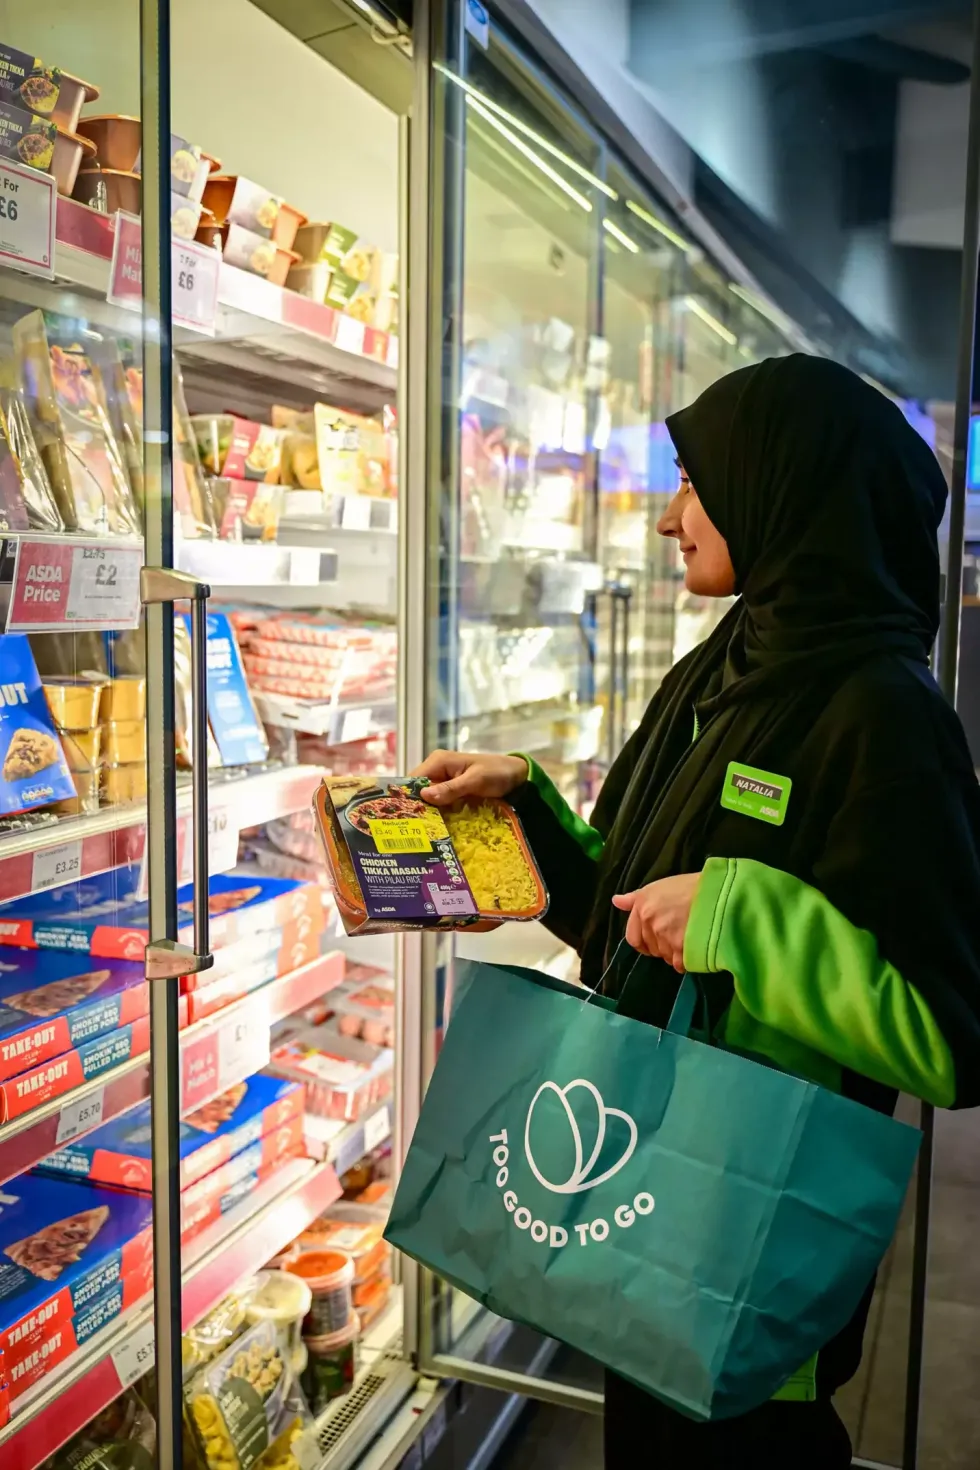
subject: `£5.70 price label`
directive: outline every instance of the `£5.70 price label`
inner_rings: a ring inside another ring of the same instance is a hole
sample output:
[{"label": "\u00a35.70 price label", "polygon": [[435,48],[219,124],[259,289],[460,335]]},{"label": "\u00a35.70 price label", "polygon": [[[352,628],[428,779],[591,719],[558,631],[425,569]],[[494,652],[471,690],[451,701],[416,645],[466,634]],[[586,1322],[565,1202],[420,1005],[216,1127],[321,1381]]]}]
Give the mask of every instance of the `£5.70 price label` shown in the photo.
[{"label": "\u00a35.70 price label", "polygon": [[153,1367],[155,1355],[154,1323],[151,1319],[135,1330],[112,1354],[112,1361],[122,1388],[128,1388]]},{"label": "\u00a35.70 price label", "polygon": [[101,1124],[104,1106],[104,1088],[100,1088],[87,1096],[66,1105],[61,1109],[56,1135],[56,1143],[60,1147],[82,1134],[92,1130]]},{"label": "\u00a35.70 price label", "polygon": [[49,279],[54,279],[54,259],[56,200],[55,180],[52,176],[3,160],[0,164],[0,260],[23,271]]},{"label": "\u00a35.70 price label", "polygon": [[217,251],[209,247],[174,239],[172,249],[172,316],[174,323],[211,336],[215,335],[217,310],[220,257]]},{"label": "\u00a35.70 price label", "polygon": [[33,855],[31,893],[75,881],[82,876],[82,844],[81,839],[38,850]]}]

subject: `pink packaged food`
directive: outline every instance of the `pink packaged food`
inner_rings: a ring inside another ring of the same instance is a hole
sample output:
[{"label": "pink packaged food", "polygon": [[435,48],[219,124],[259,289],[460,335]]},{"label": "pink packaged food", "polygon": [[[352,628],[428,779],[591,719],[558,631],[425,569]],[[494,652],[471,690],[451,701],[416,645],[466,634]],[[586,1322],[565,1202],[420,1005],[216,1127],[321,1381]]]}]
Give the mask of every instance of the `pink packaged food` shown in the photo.
[{"label": "pink packaged food", "polygon": [[375,978],[365,983],[341,986],[331,998],[337,1029],[341,1035],[348,1036],[376,1045],[389,1047],[394,1045],[394,1006],[395,1002],[394,979],[380,970]]},{"label": "pink packaged food", "polygon": [[328,1031],[324,1026],[300,1029],[273,1052],[268,1070],[273,1074],[306,1084],[306,1105],[308,1113],[353,1122],[367,1110],[390,1096],[393,1083],[394,1052],[387,1048],[381,1048]]},{"label": "pink packaged food", "polygon": [[326,623],[313,613],[306,617],[272,618],[261,620],[255,624],[255,632],[261,638],[320,645],[325,647],[350,648],[370,648],[379,635],[390,638],[394,636],[390,629],[376,629],[360,626],[350,626],[340,623]]}]

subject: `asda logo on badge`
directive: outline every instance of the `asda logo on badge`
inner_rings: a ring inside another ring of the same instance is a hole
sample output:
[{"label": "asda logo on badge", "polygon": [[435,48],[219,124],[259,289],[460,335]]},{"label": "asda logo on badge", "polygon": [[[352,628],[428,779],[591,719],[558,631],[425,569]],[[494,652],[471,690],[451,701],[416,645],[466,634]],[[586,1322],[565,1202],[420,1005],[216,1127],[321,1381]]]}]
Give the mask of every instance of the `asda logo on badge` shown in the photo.
[{"label": "asda logo on badge", "polygon": [[[523,1143],[525,1160],[537,1183],[552,1196],[583,1195],[614,1179],[627,1166],[637,1147],[638,1132],[635,1120],[623,1110],[607,1106],[595,1085],[586,1079],[576,1079],[562,1087],[550,1080],[541,1084],[531,1100],[525,1122]],[[497,1169],[496,1184],[517,1229],[527,1230],[534,1241],[558,1249],[570,1243],[568,1227],[544,1217],[552,1211],[542,1211],[540,1216],[520,1200],[511,1183],[511,1144],[508,1130],[503,1129],[488,1140],[495,1145],[492,1157]],[[608,1219],[603,1213],[571,1227],[581,1245],[607,1240],[612,1228],[631,1229],[637,1218],[651,1214],[655,1204],[652,1194],[643,1191],[625,1198],[613,1208]]]}]

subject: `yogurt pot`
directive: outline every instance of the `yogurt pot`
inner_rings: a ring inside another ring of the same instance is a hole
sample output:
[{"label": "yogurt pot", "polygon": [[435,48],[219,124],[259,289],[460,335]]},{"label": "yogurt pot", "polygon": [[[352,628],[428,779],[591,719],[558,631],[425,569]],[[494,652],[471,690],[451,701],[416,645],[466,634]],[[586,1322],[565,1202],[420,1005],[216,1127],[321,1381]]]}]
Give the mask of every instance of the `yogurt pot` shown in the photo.
[{"label": "yogurt pot", "polygon": [[302,1334],[304,1339],[317,1338],[338,1332],[348,1324],[352,1314],[352,1286],[354,1275],[354,1266],[350,1257],[339,1251],[314,1250],[304,1252],[286,1267],[286,1271],[297,1276],[309,1286],[312,1296],[310,1310],[303,1324]]},{"label": "yogurt pot", "polygon": [[121,675],[110,679],[103,689],[101,700],[101,717],[102,721],[117,720],[144,720],[146,712],[146,680],[144,676]]},{"label": "yogurt pot", "polygon": [[312,1293],[308,1284],[300,1277],[291,1272],[282,1270],[266,1270],[257,1274],[250,1287],[245,1317],[250,1325],[262,1321],[271,1321],[277,1329],[284,1351],[291,1359],[298,1358],[302,1345],[301,1326],[311,1311]]},{"label": "yogurt pot", "polygon": [[302,1377],[302,1385],[312,1412],[316,1417],[334,1399],[350,1391],[355,1376],[357,1357],[357,1345],[360,1331],[357,1316],[352,1316],[340,1329],[332,1333],[304,1339],[309,1356],[306,1369]]}]

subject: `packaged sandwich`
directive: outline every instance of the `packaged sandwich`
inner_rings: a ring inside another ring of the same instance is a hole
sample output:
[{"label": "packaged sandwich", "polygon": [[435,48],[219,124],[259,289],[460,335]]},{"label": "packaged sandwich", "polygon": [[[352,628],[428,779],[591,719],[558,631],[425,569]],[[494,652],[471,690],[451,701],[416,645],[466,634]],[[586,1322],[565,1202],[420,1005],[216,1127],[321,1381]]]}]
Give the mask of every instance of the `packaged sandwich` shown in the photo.
[{"label": "packaged sandwich", "polygon": [[121,454],[108,417],[102,384],[81,344],[70,340],[49,342],[43,313],[38,310],[20,319],[13,327],[13,339],[22,387],[37,442],[62,518],[68,529],[90,534],[133,533],[140,529],[134,499],[124,471]]},{"label": "packaged sandwich", "polygon": [[175,359],[173,377],[173,395],[175,452],[174,465],[174,486],[175,508],[178,512],[183,533],[187,538],[214,537],[217,533],[215,516],[210,484],[204,473],[193,423],[187,409],[182,376]]},{"label": "packaged sandwich", "polygon": [[47,474],[36,445],[29,418],[22,399],[14,383],[15,369],[11,358],[0,364],[0,492],[0,517],[7,521],[0,529],[27,529],[57,533],[65,529]]}]

